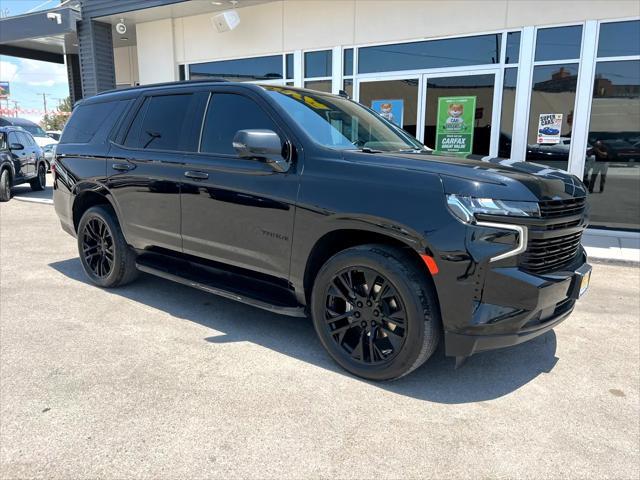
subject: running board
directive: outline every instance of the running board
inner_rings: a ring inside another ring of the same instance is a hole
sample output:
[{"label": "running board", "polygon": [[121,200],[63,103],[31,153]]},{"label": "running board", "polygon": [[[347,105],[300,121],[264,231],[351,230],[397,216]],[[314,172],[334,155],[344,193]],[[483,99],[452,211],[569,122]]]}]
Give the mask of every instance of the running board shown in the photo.
[{"label": "running board", "polygon": [[295,302],[293,293],[280,287],[261,280],[256,280],[243,275],[239,275],[216,268],[198,265],[192,262],[173,258],[168,256],[151,253],[139,255],[136,261],[136,266],[140,271],[185,285],[265,310],[284,315],[296,317],[306,317],[305,309]]}]

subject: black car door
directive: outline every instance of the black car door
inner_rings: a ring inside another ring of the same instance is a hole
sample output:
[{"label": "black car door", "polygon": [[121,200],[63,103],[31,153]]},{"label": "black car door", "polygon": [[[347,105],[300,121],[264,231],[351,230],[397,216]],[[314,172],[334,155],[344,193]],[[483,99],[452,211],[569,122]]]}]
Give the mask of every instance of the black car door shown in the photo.
[{"label": "black car door", "polygon": [[[7,136],[10,152],[14,166],[16,180],[21,180],[27,176],[28,153],[27,146],[23,144],[24,140],[22,137],[21,132],[11,131]],[[24,148],[18,149],[11,148],[16,145],[19,144]]]},{"label": "black car door", "polygon": [[183,248],[186,253],[257,271],[281,278],[288,278],[298,180],[298,176],[294,166],[287,172],[276,172],[268,165],[257,160],[239,158],[231,144],[238,129],[267,129],[277,132],[283,141],[291,140],[291,135],[286,133],[284,127],[258,95],[243,87],[220,86],[211,90],[203,125],[198,153],[188,157],[184,170],[183,185],[181,195]]},{"label": "black car door", "polygon": [[31,177],[36,175],[36,165],[38,157],[39,152],[39,148],[37,144],[31,135],[27,132],[19,132],[19,136],[23,139],[23,144],[27,153],[26,158],[26,162],[24,166],[25,174],[26,176]]},{"label": "black car door", "polygon": [[111,147],[107,163],[108,187],[120,212],[120,221],[126,238],[134,247],[143,248],[154,246],[179,251],[183,250],[180,234],[180,199],[179,190],[185,169],[185,156],[194,151],[199,128],[193,126],[194,118],[201,118],[203,107],[199,113],[194,111],[196,96],[192,93],[175,93],[174,89],[172,94],[159,92],[140,98],[135,107],[135,113],[130,120],[130,126],[121,133]]}]

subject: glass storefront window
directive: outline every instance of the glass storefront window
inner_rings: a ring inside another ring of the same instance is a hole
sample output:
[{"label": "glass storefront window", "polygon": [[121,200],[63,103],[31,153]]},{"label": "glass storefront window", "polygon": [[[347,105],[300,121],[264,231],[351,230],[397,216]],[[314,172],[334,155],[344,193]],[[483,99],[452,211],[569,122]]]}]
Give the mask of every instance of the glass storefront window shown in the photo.
[{"label": "glass storefront window", "polygon": [[304,74],[305,78],[324,77],[330,77],[332,74],[332,50],[325,50],[323,51],[306,52],[304,55]]},{"label": "glass storefront window", "polygon": [[506,53],[505,62],[508,64],[515,64],[519,62],[519,53],[521,34],[520,32],[508,32],[507,37]]},{"label": "glass storefront window", "polygon": [[463,75],[447,77],[431,78],[427,79],[425,110],[424,144],[431,148],[436,148],[436,132],[439,97],[472,96],[476,97],[475,111],[473,117],[474,126],[473,135],[472,153],[484,156],[489,155],[491,134],[491,125],[495,80],[495,74],[479,74],[475,75]]},{"label": "glass storefront window", "polygon": [[[419,83],[418,79],[405,79],[401,80],[397,80],[362,82],[360,84],[360,97],[359,102],[363,105],[376,110],[374,103],[379,104],[381,101],[394,100],[384,103],[389,105],[390,110],[387,118],[415,137],[417,132],[417,111],[418,105]],[[394,111],[393,106],[397,107],[402,106],[402,112]]]},{"label": "glass storefront window", "polygon": [[189,78],[195,80],[212,78],[210,77],[223,78],[232,81],[274,80],[283,78],[283,66],[282,55],[272,55],[274,56],[258,57],[193,64],[189,65]]},{"label": "glass storefront window", "polygon": [[351,79],[345,79],[343,82],[343,89],[347,94],[350,98],[353,98],[353,80]]},{"label": "glass storefront window", "polygon": [[499,62],[500,54],[500,35],[496,34],[487,35],[407,43],[366,47],[360,48],[358,54],[359,58],[358,65],[358,73],[367,73],[423,69],[473,65],[494,64]]},{"label": "glass storefront window", "polygon": [[[578,64],[563,64],[561,65],[546,65],[534,67],[527,141],[527,147],[526,160],[547,165],[567,171],[571,140],[578,70]],[[540,124],[540,115],[561,114],[562,118],[559,127],[546,127]]]},{"label": "glass storefront window", "polygon": [[309,81],[304,81],[304,88],[325,92],[330,94],[332,90],[332,80],[313,80]]},{"label": "glass storefront window", "polygon": [[353,67],[353,57],[354,53],[353,48],[349,48],[344,50],[343,65],[343,74],[346,76],[352,76],[354,68]]},{"label": "glass storefront window", "polygon": [[498,155],[503,158],[511,158],[512,134],[515,107],[517,78],[518,69],[514,67],[512,68],[506,68],[504,72],[502,99],[501,126],[500,130],[499,147]]},{"label": "glass storefront window", "polygon": [[293,79],[294,77],[294,55],[292,54],[286,54],[286,78],[289,79]]},{"label": "glass storefront window", "polygon": [[548,28],[539,29],[537,35],[535,53],[535,61],[545,61],[571,59],[576,59],[580,58],[581,43],[582,35],[582,25]]},{"label": "glass storefront window", "polygon": [[640,60],[624,61],[598,62],[596,67],[586,159],[583,179],[589,190],[590,222],[592,226],[619,229],[640,229]]},{"label": "glass storefront window", "polygon": [[640,55],[640,20],[634,21],[605,23],[601,24],[600,29],[598,49],[598,57],[619,56]]}]

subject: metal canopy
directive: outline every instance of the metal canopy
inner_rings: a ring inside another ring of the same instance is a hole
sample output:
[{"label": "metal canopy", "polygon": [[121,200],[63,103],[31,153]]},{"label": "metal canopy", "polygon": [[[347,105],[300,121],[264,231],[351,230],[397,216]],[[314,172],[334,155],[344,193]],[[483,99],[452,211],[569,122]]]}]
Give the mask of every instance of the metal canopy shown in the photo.
[{"label": "metal canopy", "polygon": [[78,44],[76,32],[76,24],[80,19],[80,11],[72,7],[61,7],[0,19],[0,54],[58,63],[64,63],[64,55],[78,53]]}]

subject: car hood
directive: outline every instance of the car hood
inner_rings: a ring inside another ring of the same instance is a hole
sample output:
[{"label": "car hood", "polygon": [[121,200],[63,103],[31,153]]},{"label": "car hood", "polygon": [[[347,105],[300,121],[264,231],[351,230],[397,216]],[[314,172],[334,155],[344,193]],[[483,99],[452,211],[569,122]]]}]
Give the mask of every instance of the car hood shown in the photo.
[{"label": "car hood", "polygon": [[507,159],[482,157],[471,155],[466,157],[448,156],[428,151],[416,153],[366,153],[358,151],[345,151],[345,159],[390,168],[412,170],[440,175],[445,192],[461,195],[509,200],[532,201],[564,199],[586,196],[586,190],[583,183],[575,176],[564,171],[538,164]]}]

